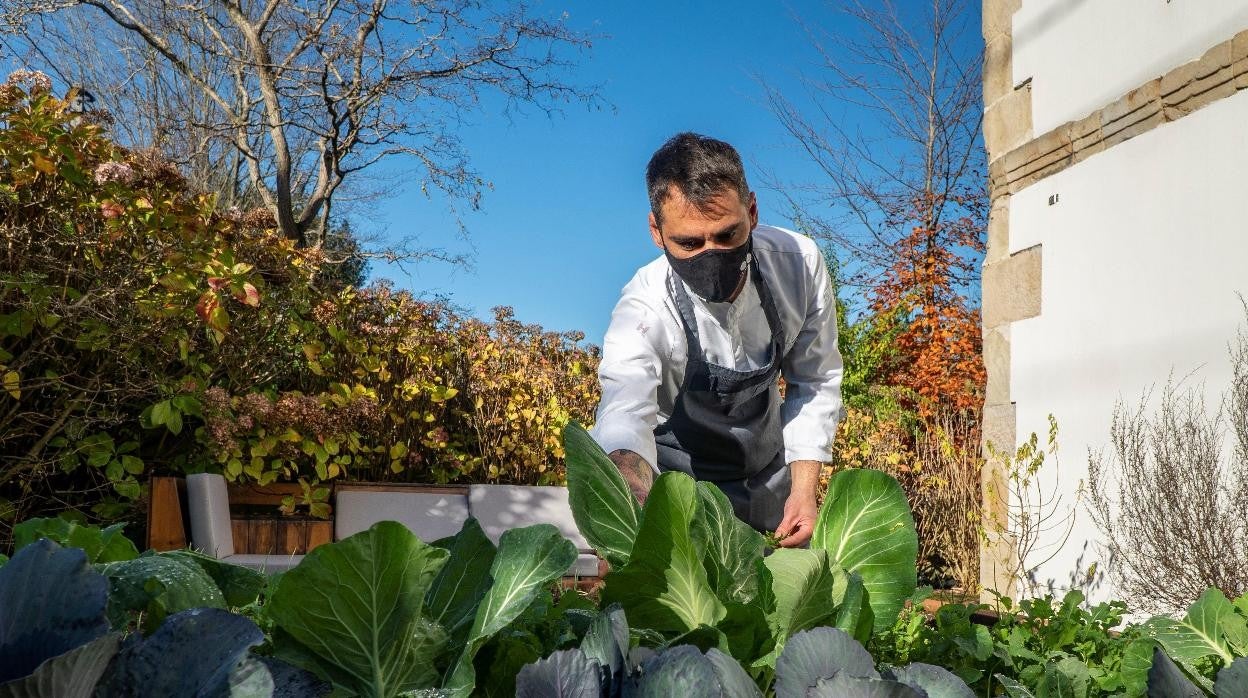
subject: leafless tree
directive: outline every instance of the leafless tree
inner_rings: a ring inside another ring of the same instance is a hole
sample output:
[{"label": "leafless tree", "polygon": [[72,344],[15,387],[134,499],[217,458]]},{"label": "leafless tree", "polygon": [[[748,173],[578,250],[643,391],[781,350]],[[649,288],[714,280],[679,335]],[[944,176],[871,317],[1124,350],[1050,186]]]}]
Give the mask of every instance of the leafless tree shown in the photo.
[{"label": "leafless tree", "polygon": [[21,40],[23,55],[39,59],[67,79],[95,89],[133,143],[161,148],[230,206],[257,203],[270,210],[281,233],[303,245],[317,245],[324,239],[336,201],[370,192],[365,171],[392,156],[404,156],[420,170],[423,191],[435,189],[475,207],[487,183],[475,172],[454,128],[485,99],[501,98],[505,110],[531,105],[549,113],[570,102],[597,103],[597,88],[573,85],[565,79],[572,53],[589,47],[590,37],[566,27],[565,18],[542,19],[522,3],[484,3],[471,0],[192,0],[180,4],[157,0],[17,0],[7,4],[7,25]]},{"label": "leafless tree", "polygon": [[[1104,534],[1112,563],[1110,574],[1121,593],[1147,612],[1172,612],[1184,609],[1212,585],[1232,597],[1248,593],[1248,324],[1239,333],[1230,353],[1233,369],[1231,386],[1220,409],[1210,411],[1200,390],[1182,389],[1173,381],[1167,382],[1155,413],[1148,411],[1148,395],[1134,409],[1119,403],[1111,427],[1111,456],[1089,453],[1090,493],[1089,507],[1093,518]],[[1231,460],[1224,459],[1223,444],[1228,428],[1234,441]]]},{"label": "leafless tree", "polygon": [[[188,83],[154,49],[137,42],[130,32],[113,23],[101,23],[95,10],[31,14],[12,27],[17,39],[8,41],[21,53],[22,60],[88,92],[93,110],[108,112],[105,120],[115,140],[136,149],[154,149],[167,161],[176,165],[194,189],[215,194],[220,208],[252,209],[263,204],[251,188],[242,155],[229,139],[220,137],[216,106],[208,96]],[[191,57],[199,62],[193,71],[200,75],[222,74],[228,69],[223,60],[201,52]]]},{"label": "leafless tree", "polygon": [[987,206],[984,153],[979,139],[982,109],[979,54],[967,51],[960,39],[974,15],[967,0],[930,0],[925,4],[906,2],[904,14],[893,0],[836,0],[832,5],[850,20],[837,34],[799,19],[822,61],[816,74],[801,77],[804,95],[781,90],[774,79],[760,77],[768,106],[801,152],[822,175],[818,182],[788,182],[770,175],[768,184],[787,197],[801,225],[811,234],[824,236],[849,253],[846,284],[867,288],[878,275],[896,264],[899,248],[915,229],[930,231],[926,245],[960,247],[961,257],[952,270],[954,284],[966,286],[978,279],[979,248]]}]

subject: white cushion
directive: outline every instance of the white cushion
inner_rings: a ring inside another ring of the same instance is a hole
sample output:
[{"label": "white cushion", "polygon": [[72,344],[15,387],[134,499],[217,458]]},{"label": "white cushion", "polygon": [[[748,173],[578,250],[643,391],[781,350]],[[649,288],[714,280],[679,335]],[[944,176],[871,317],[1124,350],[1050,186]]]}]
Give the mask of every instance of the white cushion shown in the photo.
[{"label": "white cushion", "polygon": [[227,490],[224,478],[219,474],[200,473],[187,475],[186,481],[192,545],[205,554],[218,558],[225,558],[234,555],[234,548]]},{"label": "white cushion", "polygon": [[480,523],[487,536],[496,544],[504,531],[541,523],[554,524],[563,536],[573,543],[580,552],[590,553],[594,552],[577,527],[570,508],[567,488],[556,486],[469,485],[469,508],[471,513]]},{"label": "white cushion", "polygon": [[451,536],[459,532],[469,515],[468,497],[459,494],[404,491],[400,488],[393,491],[343,487],[337,490],[335,500],[335,541],[366,530],[379,521],[392,520],[403,524],[423,541],[428,542]]},{"label": "white cushion", "polygon": [[289,570],[298,565],[303,559],[304,555],[276,555],[254,554],[238,554],[222,558],[225,562],[243,566],[270,574]]},{"label": "white cushion", "polygon": [[599,559],[595,553],[579,553],[577,560],[569,571],[567,576],[586,577],[597,577],[599,573]]}]

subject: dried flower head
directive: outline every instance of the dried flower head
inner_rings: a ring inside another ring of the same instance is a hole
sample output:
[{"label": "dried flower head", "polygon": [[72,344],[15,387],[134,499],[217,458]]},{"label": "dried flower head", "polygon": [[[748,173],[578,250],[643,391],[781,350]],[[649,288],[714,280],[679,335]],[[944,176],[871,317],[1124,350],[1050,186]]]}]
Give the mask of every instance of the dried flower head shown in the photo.
[{"label": "dried flower head", "polygon": [[181,188],[186,186],[185,179],[176,166],[169,162],[158,149],[145,149],[132,152],[129,158],[136,174],[136,179],[140,179],[145,182],[164,185],[173,188]]},{"label": "dried flower head", "polygon": [[249,210],[242,215],[242,222],[245,226],[253,228],[272,228],[276,227],[276,221],[272,212],[266,208],[258,207]]},{"label": "dried flower head", "polygon": [[128,184],[134,181],[135,177],[135,172],[130,166],[121,162],[111,161],[99,164],[96,168],[94,174],[94,181],[99,185],[116,182],[124,184]]},{"label": "dried flower head", "polygon": [[337,313],[337,307],[331,300],[322,300],[312,311],[313,318],[322,325],[327,324],[334,319]]},{"label": "dried flower head", "polygon": [[6,84],[25,88],[27,93],[31,95],[44,94],[50,92],[52,88],[52,80],[45,74],[38,71],[19,69],[9,74]]}]

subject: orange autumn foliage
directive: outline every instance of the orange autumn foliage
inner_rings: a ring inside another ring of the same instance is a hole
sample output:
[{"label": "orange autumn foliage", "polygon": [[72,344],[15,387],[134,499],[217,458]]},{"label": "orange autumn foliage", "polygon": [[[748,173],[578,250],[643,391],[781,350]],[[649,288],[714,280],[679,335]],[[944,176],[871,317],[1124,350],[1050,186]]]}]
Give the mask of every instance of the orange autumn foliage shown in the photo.
[{"label": "orange autumn foliage", "polygon": [[[980,310],[960,287],[961,278],[974,278],[978,255],[983,249],[983,229],[973,208],[978,204],[974,197],[951,197],[948,203],[933,195],[916,199],[909,217],[920,222],[892,245],[892,262],[869,293],[869,308],[878,315],[898,311],[909,320],[895,341],[893,362],[887,368],[887,384],[905,387],[920,397],[913,407],[923,419],[932,416],[939,405],[957,411],[976,409],[982,404],[986,375],[981,352]],[[947,206],[971,212],[954,220],[943,220],[938,213]]]}]

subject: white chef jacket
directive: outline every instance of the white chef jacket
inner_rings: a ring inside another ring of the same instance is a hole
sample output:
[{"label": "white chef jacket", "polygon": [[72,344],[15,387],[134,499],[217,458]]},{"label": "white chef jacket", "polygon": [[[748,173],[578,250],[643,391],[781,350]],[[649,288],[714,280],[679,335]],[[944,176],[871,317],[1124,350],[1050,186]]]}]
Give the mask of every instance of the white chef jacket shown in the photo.
[{"label": "white chef jacket", "polygon": [[[823,255],[810,238],[781,228],[759,225],[753,231],[753,255],[774,299],[787,342],[780,370],[787,384],[782,416],[786,463],[802,460],[831,461],[835,430],[842,416],[841,386],[843,363],[837,345],[836,303]],[[599,375],[603,393],[591,434],[608,453],[622,448],[637,453],[658,470],[654,428],[670,416],[683,381],[688,346],[680,317],[665,283],[671,266],[663,254],[639,270],[623,289],[605,337]],[[753,279],[748,279],[733,303],[711,303],[689,291],[706,360],[739,371],[755,370],[768,362],[771,334]]]}]

